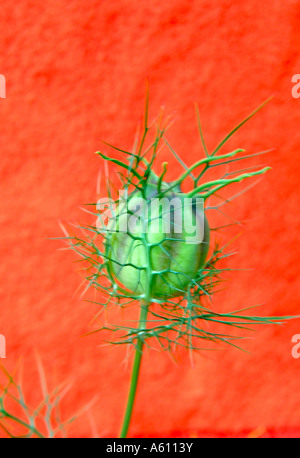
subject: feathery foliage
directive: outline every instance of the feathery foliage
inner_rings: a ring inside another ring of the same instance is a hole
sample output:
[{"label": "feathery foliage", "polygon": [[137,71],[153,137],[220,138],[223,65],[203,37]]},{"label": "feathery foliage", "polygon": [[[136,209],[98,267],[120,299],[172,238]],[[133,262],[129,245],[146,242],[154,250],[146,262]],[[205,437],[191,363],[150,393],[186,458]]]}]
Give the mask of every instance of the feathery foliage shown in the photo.
[{"label": "feathery foliage", "polygon": [[[87,288],[94,287],[100,293],[101,301],[97,302],[101,310],[119,306],[126,309],[129,305],[137,305],[142,309],[147,309],[148,319],[128,324],[106,324],[91,332],[108,331],[112,337],[108,343],[131,345],[138,349],[140,342],[151,347],[156,341],[162,349],[172,351],[178,346],[196,350],[202,348],[199,342],[226,344],[241,348],[237,343],[241,337],[231,331],[250,330],[257,325],[279,323],[291,317],[267,317],[247,315],[243,310],[226,313],[219,313],[210,308],[211,298],[222,280],[222,275],[227,269],[220,267],[223,259],[231,255],[227,250],[229,245],[220,246],[216,243],[205,263],[198,270],[195,275],[184,279],[185,286],[188,280],[188,287],[180,287],[180,281],[171,281],[171,286],[169,280],[186,274],[174,268],[176,261],[164,248],[167,238],[152,244],[146,234],[131,235],[132,242],[125,260],[113,253],[112,242],[121,213],[122,202],[120,195],[127,197],[137,192],[149,202],[149,186],[155,187],[155,196],[160,199],[172,192],[181,193],[181,188],[187,179],[192,184],[189,191],[185,193],[186,197],[203,199],[206,211],[214,209],[222,214],[221,206],[241,193],[223,201],[219,191],[230,185],[264,174],[270,167],[255,168],[247,167],[232,171],[228,167],[269,151],[249,154],[242,148],[220,154],[221,150],[236,131],[250,119],[266,104],[268,100],[230,131],[211,153],[207,149],[200,121],[199,110],[196,105],[196,113],[198,128],[205,156],[191,166],[187,166],[170,144],[166,136],[167,131],[173,122],[168,118],[164,118],[163,109],[153,123],[148,123],[148,111],[149,99],[147,90],[143,128],[141,133],[136,139],[132,151],[127,151],[104,142],[109,147],[116,152],[116,157],[112,157],[100,151],[96,153],[107,163],[111,163],[118,168],[119,181],[106,175],[106,198],[102,194],[101,205],[93,204],[95,211],[90,211],[98,224],[77,227],[77,230],[63,228],[69,248],[76,252],[84,264]],[[160,151],[166,147],[183,168],[182,174],[173,182],[164,182],[168,164],[163,162],[161,173],[157,175],[154,171]],[[134,290],[124,287],[113,272],[112,265],[120,272],[125,268],[131,268],[136,270],[138,287]],[[158,281],[167,283],[166,288],[171,287],[177,289],[175,297],[154,297],[150,295],[153,284]],[[154,268],[153,255],[155,249],[160,250],[170,257],[170,266],[164,270],[158,271]],[[146,261],[141,267],[132,262],[132,253],[138,244],[143,247]],[[209,171],[225,165],[228,171],[217,179],[204,180]],[[209,205],[209,199],[213,196],[222,200],[219,204]],[[223,326],[223,331],[214,332],[209,324]],[[151,221],[141,214],[141,223],[147,226]],[[146,145],[149,133],[154,130],[154,138]],[[125,212],[133,214],[126,201]],[[171,238],[171,242],[179,241]],[[109,224],[113,220],[115,225]]]}]

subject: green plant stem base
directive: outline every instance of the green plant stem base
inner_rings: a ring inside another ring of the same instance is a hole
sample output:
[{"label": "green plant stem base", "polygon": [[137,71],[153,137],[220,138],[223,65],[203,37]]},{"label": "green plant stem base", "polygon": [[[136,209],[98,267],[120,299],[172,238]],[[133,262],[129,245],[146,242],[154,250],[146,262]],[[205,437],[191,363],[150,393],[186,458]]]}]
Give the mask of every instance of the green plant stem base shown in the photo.
[{"label": "green plant stem base", "polygon": [[138,329],[140,330],[141,334],[138,339],[136,347],[134,360],[131,377],[129,393],[123,422],[120,435],[120,438],[126,438],[131,419],[134,404],[136,393],[141,363],[143,351],[144,342],[142,336],[143,332],[145,328],[147,317],[149,304],[141,304],[141,309]]}]

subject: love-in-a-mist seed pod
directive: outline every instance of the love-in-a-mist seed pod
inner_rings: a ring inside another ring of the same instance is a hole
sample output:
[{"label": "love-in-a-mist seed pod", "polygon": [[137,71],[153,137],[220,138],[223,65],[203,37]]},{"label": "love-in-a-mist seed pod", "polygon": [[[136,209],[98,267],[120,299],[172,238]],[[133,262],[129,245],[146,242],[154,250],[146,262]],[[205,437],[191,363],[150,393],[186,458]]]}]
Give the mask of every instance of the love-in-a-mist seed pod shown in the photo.
[{"label": "love-in-a-mist seed pod", "polygon": [[111,275],[132,293],[142,296],[148,292],[152,299],[164,299],[179,296],[185,293],[188,287],[192,285],[199,270],[204,264],[209,248],[209,225],[204,212],[203,199],[189,197],[183,193],[178,186],[170,190],[171,184],[162,182],[159,190],[157,181],[153,178],[143,191],[135,191],[120,203],[115,217],[110,224],[110,236],[107,241],[107,255],[109,259],[108,268]]}]

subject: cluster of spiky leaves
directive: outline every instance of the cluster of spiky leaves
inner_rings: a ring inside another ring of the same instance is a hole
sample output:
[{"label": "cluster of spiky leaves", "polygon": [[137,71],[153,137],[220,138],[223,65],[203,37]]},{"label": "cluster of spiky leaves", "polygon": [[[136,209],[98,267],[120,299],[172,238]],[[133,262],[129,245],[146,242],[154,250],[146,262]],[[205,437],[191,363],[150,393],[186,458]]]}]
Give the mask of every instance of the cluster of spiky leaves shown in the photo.
[{"label": "cluster of spiky leaves", "polygon": [[[41,398],[40,402],[34,407],[30,406],[27,402],[22,380],[22,370],[19,365],[12,375],[7,371],[3,365],[0,365],[0,427],[3,433],[0,437],[19,438],[46,438],[67,437],[67,430],[70,425],[78,416],[82,412],[78,412],[70,418],[62,421],[60,407],[61,400],[69,390],[70,386],[64,383],[57,387],[51,391],[48,390],[45,374],[40,361],[38,359],[38,366],[40,382]],[[82,410],[86,410],[87,406]]]},{"label": "cluster of spiky leaves", "polygon": [[[109,264],[112,260],[107,250],[112,232],[96,204],[92,204],[97,210],[89,212],[102,224],[80,226],[80,235],[63,227],[69,247],[79,255],[84,264],[87,287],[95,287],[100,293],[101,301],[96,301],[100,308],[99,313],[110,306],[124,308],[130,305],[137,305],[141,308],[147,308],[148,319],[138,323],[106,324],[91,332],[107,331],[113,336],[106,341],[110,343],[138,346],[141,341],[147,346],[154,346],[158,341],[159,347],[172,352],[179,345],[193,350],[203,348],[199,342],[229,344],[239,348],[237,340],[244,337],[235,335],[232,330],[253,330],[254,325],[278,323],[290,317],[266,317],[245,315],[246,308],[228,313],[219,313],[211,309],[210,300],[222,278],[225,269],[219,267],[221,260],[231,255],[227,251],[228,244],[223,246],[215,245],[204,266],[199,269],[186,291],[176,298],[156,299],[145,303],[145,294],[136,294],[125,289],[110,272]],[[216,180],[204,181],[207,172],[219,166],[230,165],[264,153],[245,154],[245,150],[240,148],[220,155],[220,150],[238,129],[257,113],[267,102],[263,104],[235,127],[218,145],[213,151],[209,152],[205,142],[200,122],[199,110],[196,105],[197,124],[205,156],[191,166],[187,166],[172,147],[166,137],[166,132],[172,123],[163,117],[163,109],[153,124],[148,124],[148,92],[147,92],[142,133],[137,136],[131,151],[127,151],[103,142],[115,151],[118,158],[109,156],[100,151],[96,152],[106,163],[117,165],[120,182],[119,187],[114,177],[111,181],[106,173],[106,189],[107,205],[113,218],[118,218],[115,209],[120,203],[118,199],[120,189],[127,195],[138,189],[143,195],[148,183],[153,180],[157,185],[157,197],[163,197],[169,191],[180,188],[187,179],[192,183],[191,189],[186,193],[186,197],[199,197],[205,200],[206,210],[213,209],[221,212],[220,208],[228,199],[210,207],[208,203],[211,196],[219,197],[219,191],[227,186],[265,173],[270,167],[265,167],[253,170],[253,167],[227,172]],[[183,172],[179,178],[169,183],[163,181],[167,171],[167,163],[163,163],[160,175],[153,173],[161,148],[168,148],[171,154],[182,166]],[[154,273],[148,256],[147,283],[151,285]],[[146,146],[149,133],[153,128],[155,132],[153,140]],[[147,250],[147,237],[141,237],[141,241]],[[214,332],[208,324],[215,325],[219,332]],[[219,331],[221,325],[225,331]]]}]

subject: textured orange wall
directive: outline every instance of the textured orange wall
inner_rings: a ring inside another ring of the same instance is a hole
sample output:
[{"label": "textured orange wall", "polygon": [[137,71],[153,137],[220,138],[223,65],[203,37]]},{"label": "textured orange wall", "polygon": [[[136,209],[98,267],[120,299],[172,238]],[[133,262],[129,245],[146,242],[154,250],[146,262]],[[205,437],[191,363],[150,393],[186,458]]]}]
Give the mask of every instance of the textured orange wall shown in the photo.
[{"label": "textured orange wall", "polygon": [[[99,336],[79,338],[87,329],[97,307],[80,300],[75,291],[81,281],[72,254],[56,251],[62,245],[46,238],[61,235],[57,220],[84,220],[79,205],[95,201],[97,173],[103,162],[93,153],[101,147],[100,138],[122,147],[130,149],[143,109],[145,79],[150,79],[150,115],[155,117],[161,104],[168,112],[177,111],[177,121],[169,135],[171,142],[190,165],[200,156],[193,103],[198,102],[208,145],[212,149],[228,130],[270,95],[275,94],[273,101],[236,135],[230,146],[247,148],[250,153],[275,146],[275,151],[262,160],[273,168],[256,187],[235,201],[234,214],[247,223],[234,247],[238,252],[228,265],[246,270],[235,273],[223,292],[215,297],[214,310],[233,309],[262,303],[261,314],[299,314],[299,198],[300,100],[291,97],[292,75],[300,72],[300,3],[294,0],[236,1],[124,1],[43,1],[25,0],[17,5],[7,0],[2,0],[0,14],[0,73],[6,76],[8,98],[0,100],[1,126],[1,265],[1,312],[0,331],[7,339],[6,367],[13,368],[21,355],[24,361],[25,386],[29,386],[29,402],[37,399],[34,348],[40,353],[51,385],[68,378],[74,379],[73,388],[64,401],[64,415],[70,415],[98,394],[98,399],[91,411],[91,421],[84,414],[69,432],[74,436],[92,436],[95,424],[98,436],[114,436],[118,433],[128,387],[130,365],[124,365],[125,349],[99,346]],[[195,357],[194,368],[186,356],[177,367],[165,354],[154,352],[145,354],[137,401],[130,434],[134,436],[246,435],[257,428],[266,435],[300,435],[300,404],[299,383],[300,361],[291,357],[291,337],[300,331],[300,320],[295,320],[281,327],[259,328],[253,339],[243,342],[250,354],[233,349]]]}]

